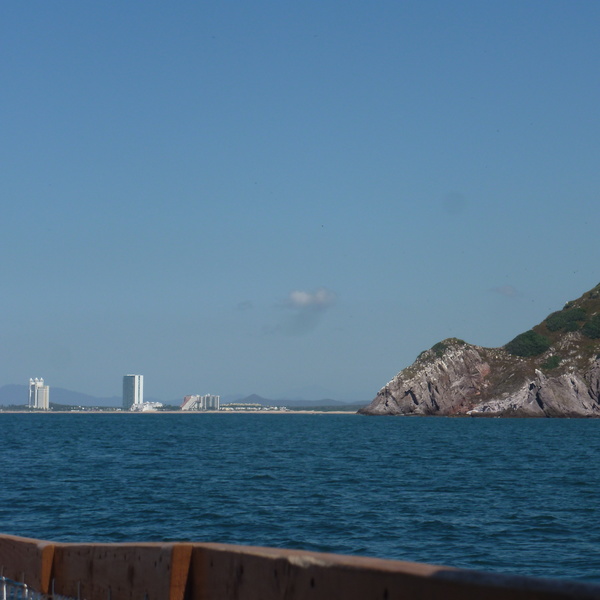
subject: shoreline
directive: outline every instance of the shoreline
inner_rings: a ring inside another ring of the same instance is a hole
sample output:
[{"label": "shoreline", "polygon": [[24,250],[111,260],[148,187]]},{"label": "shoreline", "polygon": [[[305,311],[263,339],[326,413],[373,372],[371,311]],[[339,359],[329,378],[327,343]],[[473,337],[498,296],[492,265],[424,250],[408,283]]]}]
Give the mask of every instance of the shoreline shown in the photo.
[{"label": "shoreline", "polygon": [[0,409],[0,414],[95,414],[134,415],[138,414],[149,415],[172,414],[194,415],[217,414],[268,414],[272,415],[297,414],[313,414],[318,415],[337,414],[356,415],[357,411],[321,410],[284,410],[286,411],[264,410],[216,411],[128,411],[106,410],[96,410],[40,411],[14,410],[4,410]]}]

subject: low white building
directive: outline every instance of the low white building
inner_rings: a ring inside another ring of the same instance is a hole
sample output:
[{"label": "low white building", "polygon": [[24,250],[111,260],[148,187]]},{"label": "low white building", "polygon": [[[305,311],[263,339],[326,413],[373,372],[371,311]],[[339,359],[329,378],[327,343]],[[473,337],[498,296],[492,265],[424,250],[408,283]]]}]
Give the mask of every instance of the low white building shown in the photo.
[{"label": "low white building", "polygon": [[133,403],[129,410],[135,412],[153,412],[163,408],[163,404],[160,402],[144,402],[140,403]]},{"label": "low white building", "polygon": [[208,394],[204,395],[193,395],[185,396],[180,410],[187,411],[203,411],[212,410],[216,411],[220,410],[220,395],[215,395]]}]

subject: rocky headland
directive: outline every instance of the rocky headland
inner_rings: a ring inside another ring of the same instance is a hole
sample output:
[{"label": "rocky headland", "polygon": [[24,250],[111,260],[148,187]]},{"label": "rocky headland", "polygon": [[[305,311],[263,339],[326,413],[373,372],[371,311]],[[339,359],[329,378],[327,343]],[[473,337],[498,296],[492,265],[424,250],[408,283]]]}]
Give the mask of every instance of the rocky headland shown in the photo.
[{"label": "rocky headland", "polygon": [[566,303],[562,310],[552,313],[541,323],[499,348],[486,348],[469,344],[457,338],[446,339],[420,354],[412,365],[400,372],[380,390],[372,402],[357,412],[366,415],[412,415],[530,417],[600,417],[600,284],[578,299]]}]

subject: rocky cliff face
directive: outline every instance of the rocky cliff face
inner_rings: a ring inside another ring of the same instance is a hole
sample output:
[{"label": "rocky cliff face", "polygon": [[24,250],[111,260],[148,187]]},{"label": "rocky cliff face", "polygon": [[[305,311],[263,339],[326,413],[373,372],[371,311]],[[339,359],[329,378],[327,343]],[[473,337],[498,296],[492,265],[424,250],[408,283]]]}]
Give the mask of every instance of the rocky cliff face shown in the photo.
[{"label": "rocky cliff face", "polygon": [[600,417],[600,360],[596,360],[590,365],[590,369],[583,374],[575,372],[564,373],[555,377],[546,376],[543,372],[536,370],[534,378],[530,381],[525,381],[513,394],[505,393],[501,398],[493,398],[474,407],[475,414],[506,416],[575,417]]},{"label": "rocky cliff face", "polygon": [[454,338],[443,341],[421,354],[413,364],[399,373],[380,390],[372,403],[358,412],[367,415],[454,415],[536,417],[600,417],[600,331],[595,327],[600,321],[600,284],[576,301],[568,303],[563,310],[552,314],[542,323],[501,348],[487,348],[471,345]]}]

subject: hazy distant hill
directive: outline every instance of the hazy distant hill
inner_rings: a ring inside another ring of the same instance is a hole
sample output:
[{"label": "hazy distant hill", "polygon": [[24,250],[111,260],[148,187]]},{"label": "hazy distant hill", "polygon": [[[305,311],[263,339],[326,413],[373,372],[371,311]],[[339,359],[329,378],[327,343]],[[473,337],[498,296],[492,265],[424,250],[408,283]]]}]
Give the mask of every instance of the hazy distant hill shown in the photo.
[{"label": "hazy distant hill", "polygon": [[[101,398],[96,397],[83,393],[50,386],[50,402],[63,405],[74,406],[102,406],[106,407],[115,406],[119,406],[123,403],[121,397]],[[0,387],[0,405],[26,405],[28,402],[28,385],[8,384]]]}]

